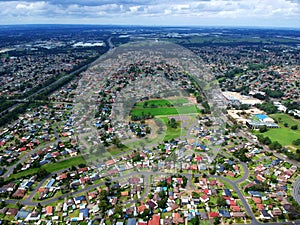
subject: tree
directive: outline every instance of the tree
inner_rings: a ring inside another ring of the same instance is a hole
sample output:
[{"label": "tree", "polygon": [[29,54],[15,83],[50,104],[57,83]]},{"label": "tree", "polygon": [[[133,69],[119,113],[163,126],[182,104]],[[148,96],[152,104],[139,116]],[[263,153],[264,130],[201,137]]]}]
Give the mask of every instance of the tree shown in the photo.
[{"label": "tree", "polygon": [[268,137],[264,137],[262,141],[262,143],[266,145],[270,145],[272,142],[270,138]]},{"label": "tree", "polygon": [[168,120],[168,123],[171,128],[177,128],[177,123],[175,119],[174,118],[170,118],[172,119]]},{"label": "tree", "polygon": [[259,128],[260,133],[264,133],[264,132],[268,131],[268,129],[266,125],[263,125],[263,126]]},{"label": "tree", "polygon": [[121,140],[117,137],[116,137],[112,139],[112,143],[117,147],[121,147],[122,145]]},{"label": "tree", "polygon": [[300,146],[300,138],[298,139],[297,139],[292,142],[294,146],[295,145]]},{"label": "tree", "polygon": [[200,225],[199,217],[195,217],[191,219],[190,222],[192,225]]},{"label": "tree", "polygon": [[269,146],[271,148],[269,149],[276,150],[283,148],[282,147],[282,145],[277,141],[272,142]]},{"label": "tree", "polygon": [[223,197],[218,197],[217,201],[217,205],[220,207],[224,207],[227,206],[226,201]]},{"label": "tree", "polygon": [[221,222],[219,218],[218,217],[214,217],[213,221],[213,225],[217,225],[222,223]]},{"label": "tree", "polygon": [[42,206],[39,202],[36,207],[37,210],[40,214],[42,211]]},{"label": "tree", "polygon": [[42,168],[40,168],[37,173],[37,179],[40,180],[44,178],[49,175],[49,173],[46,169]]},{"label": "tree", "polygon": [[149,221],[151,216],[151,210],[146,208],[142,214],[140,214],[140,217],[145,221]]},{"label": "tree", "polygon": [[158,200],[158,204],[157,202],[159,208],[164,209],[167,207],[167,203],[168,197],[166,197],[162,198],[159,202]]},{"label": "tree", "polygon": [[292,130],[297,130],[298,129],[298,125],[294,125],[292,126],[291,127]]},{"label": "tree", "polygon": [[16,166],[16,169],[17,171],[21,169],[22,168],[22,164],[20,163],[19,162]]},{"label": "tree", "polygon": [[122,216],[123,212],[123,206],[120,204],[116,205],[115,208],[114,213],[120,215],[118,216]]}]

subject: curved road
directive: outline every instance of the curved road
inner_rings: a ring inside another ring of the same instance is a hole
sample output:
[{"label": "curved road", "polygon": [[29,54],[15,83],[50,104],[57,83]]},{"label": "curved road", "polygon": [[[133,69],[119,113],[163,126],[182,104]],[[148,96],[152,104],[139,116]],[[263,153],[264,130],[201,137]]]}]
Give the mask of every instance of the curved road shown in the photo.
[{"label": "curved road", "polygon": [[[77,195],[81,193],[89,191],[98,187],[105,184],[105,182],[103,182],[89,186],[83,189],[64,194],[59,197],[46,200],[38,202],[33,202],[32,199],[37,191],[46,180],[48,178],[55,174],[53,173],[46,178],[42,180],[35,190],[31,194],[28,199],[19,201],[20,200],[6,200],[7,203],[11,204],[15,204],[18,202],[22,204],[31,206],[35,206],[39,203],[45,205],[52,203],[56,201],[60,198],[65,198],[71,196]],[[245,176],[239,180],[233,181],[221,176],[208,176],[215,178],[220,179],[230,184],[237,194],[239,198],[243,204],[247,213],[252,218],[251,225],[274,224],[272,225],[295,224],[291,222],[273,223],[262,223],[258,222],[251,209],[248,203],[239,189],[236,184],[248,178]],[[125,178],[138,175],[144,175],[144,180],[145,184],[144,185],[145,189],[143,194],[140,199],[143,199],[149,192],[150,187],[149,180],[149,176],[153,176],[173,174],[174,173],[154,172],[136,172],[136,171],[129,174],[122,176],[122,178]],[[186,176],[189,181],[192,179],[192,174],[183,173],[182,175]],[[114,181],[118,181],[121,177],[116,177],[111,180]],[[194,174],[194,176],[201,176],[198,174]],[[56,171],[58,172],[54,172],[57,173],[60,171]]]}]

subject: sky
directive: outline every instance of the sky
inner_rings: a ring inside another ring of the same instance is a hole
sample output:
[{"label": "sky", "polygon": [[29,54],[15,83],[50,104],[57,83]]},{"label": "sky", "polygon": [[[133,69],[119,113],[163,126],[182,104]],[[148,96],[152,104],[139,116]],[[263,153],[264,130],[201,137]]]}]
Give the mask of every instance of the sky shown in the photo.
[{"label": "sky", "polygon": [[240,26],[285,27],[300,28],[300,0],[201,0],[197,1],[193,0],[19,0],[0,0],[0,24],[6,25],[9,24],[104,24],[127,25],[168,26]]}]

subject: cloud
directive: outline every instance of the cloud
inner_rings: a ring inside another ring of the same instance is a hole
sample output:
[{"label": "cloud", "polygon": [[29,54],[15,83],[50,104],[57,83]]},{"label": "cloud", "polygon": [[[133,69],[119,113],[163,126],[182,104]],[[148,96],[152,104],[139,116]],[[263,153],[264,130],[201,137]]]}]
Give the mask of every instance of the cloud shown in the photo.
[{"label": "cloud", "polygon": [[[200,1],[192,0],[155,0],[151,1],[147,0],[69,0],[43,0],[38,1],[30,0],[5,0],[0,2],[0,24],[13,23],[40,23],[44,22],[67,23],[107,23],[124,24],[125,22],[129,24],[139,24],[144,23],[147,25],[155,24],[172,25],[178,25],[194,23],[193,25],[204,25],[208,22],[218,24],[207,24],[210,25],[218,25],[228,21],[231,25],[235,25],[231,20],[236,18],[239,22],[245,21],[245,25],[252,25],[252,26],[269,23],[270,25],[279,26],[281,24],[274,24],[281,20],[286,25],[289,21],[291,25],[295,25],[299,27],[298,18],[300,18],[300,0],[204,0]],[[251,19],[254,24],[246,24],[246,21],[251,23]]]}]

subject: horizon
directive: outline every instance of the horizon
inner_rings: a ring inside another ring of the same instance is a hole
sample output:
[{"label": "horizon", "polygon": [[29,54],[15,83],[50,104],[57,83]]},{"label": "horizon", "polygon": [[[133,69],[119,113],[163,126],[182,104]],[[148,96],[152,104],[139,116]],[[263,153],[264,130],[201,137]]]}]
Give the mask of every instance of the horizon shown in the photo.
[{"label": "horizon", "polygon": [[153,25],[131,24],[74,24],[62,23],[50,24],[52,23],[46,24],[48,23],[40,24],[29,24],[31,23],[25,24],[0,24],[0,27],[26,27],[26,26],[30,27],[30,26],[34,27],[45,26],[43,27],[50,26],[71,26],[69,27],[83,26],[90,27],[88,26],[103,27],[139,27],[144,28],[142,27],[149,28],[173,28],[177,29],[181,28],[200,29],[250,29],[255,29],[278,30],[300,30],[300,27],[291,27],[269,26],[239,26],[229,25],[225,26],[221,25],[220,26],[216,25]]},{"label": "horizon", "polygon": [[266,0],[262,1],[256,0],[202,0],[198,1],[190,0],[176,0],[172,2],[165,0],[158,1],[156,0],[150,2],[145,0],[104,0],[100,1],[94,0],[67,0],[63,1],[59,0],[5,0],[0,2],[0,25],[47,24],[104,25],[129,26],[155,26],[188,27],[192,26],[235,27],[251,27],[300,28],[299,18],[300,18],[300,0]]}]

